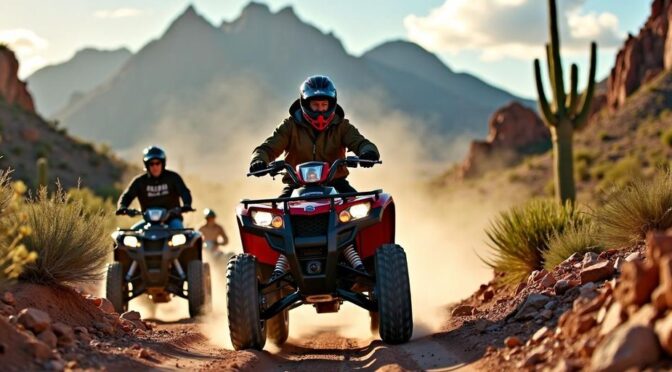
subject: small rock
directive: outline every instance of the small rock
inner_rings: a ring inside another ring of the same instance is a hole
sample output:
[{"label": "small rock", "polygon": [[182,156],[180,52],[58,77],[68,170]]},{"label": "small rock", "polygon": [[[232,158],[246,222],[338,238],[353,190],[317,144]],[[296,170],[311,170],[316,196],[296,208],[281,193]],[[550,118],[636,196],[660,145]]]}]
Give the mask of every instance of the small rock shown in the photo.
[{"label": "small rock", "polygon": [[649,301],[652,293],[659,284],[658,267],[650,264],[646,264],[640,261],[626,262],[622,267],[620,281],[614,292],[614,297],[625,307],[632,305],[640,306]]},{"label": "small rock", "polygon": [[49,328],[51,323],[51,318],[47,313],[37,309],[33,308],[27,308],[20,311],[17,318],[19,324],[23,325],[27,329],[32,331],[36,334],[38,334],[45,330]]},{"label": "small rock", "polygon": [[619,326],[624,320],[624,316],[622,309],[622,305],[618,302],[614,302],[607,311],[603,321],[601,327],[599,334],[602,335],[606,335],[611,332]]},{"label": "small rock", "polygon": [[143,348],[141,348],[138,352],[138,357],[145,359],[151,359],[152,357],[150,353],[147,349]]},{"label": "small rock", "polygon": [[75,360],[71,360],[66,363],[66,368],[71,369],[76,369],[78,366],[78,362]]},{"label": "small rock", "polygon": [[523,361],[521,365],[518,366],[522,367],[531,367],[536,365],[544,361],[545,359],[545,352],[541,347],[531,351],[527,358]]},{"label": "small rock", "polygon": [[34,357],[39,360],[44,360],[48,359],[52,356],[52,352],[48,345],[43,342],[36,339],[33,339],[26,344],[29,350]]},{"label": "small rock", "polygon": [[452,316],[469,316],[473,313],[475,308],[473,306],[467,305],[461,305],[457,307],[452,311]]},{"label": "small rock", "polygon": [[642,259],[641,253],[638,251],[630,254],[625,258],[625,262],[641,261]]},{"label": "small rock", "polygon": [[531,319],[535,317],[538,310],[542,308],[547,304],[550,299],[548,296],[537,294],[531,294],[519,308],[514,317],[514,319],[518,320],[522,320]]},{"label": "small rock", "polygon": [[70,346],[74,343],[75,339],[75,333],[73,329],[69,326],[59,322],[57,322],[52,325],[52,329],[58,340],[58,347],[66,347]]},{"label": "small rock", "polygon": [[48,329],[40,333],[37,337],[40,341],[44,342],[51,349],[53,349],[57,347],[58,340],[57,337],[52,330]]},{"label": "small rock", "polygon": [[545,338],[551,333],[548,327],[544,326],[536,331],[533,335],[531,339],[533,343],[537,343],[544,339]]},{"label": "small rock", "polygon": [[603,372],[617,372],[624,371],[630,368],[642,368],[653,363],[657,362],[660,356],[660,348],[654,331],[650,328],[638,325],[630,325],[626,323],[609,335],[598,345],[593,354],[591,361],[592,370]]},{"label": "small rock", "polygon": [[549,273],[541,279],[540,284],[542,288],[553,288],[557,281],[554,276],[553,273]]},{"label": "small rock", "polygon": [[97,307],[100,309],[104,312],[109,314],[113,313],[117,313],[113,305],[108,299],[104,298],[100,298],[100,305]]},{"label": "small rock", "polygon": [[604,260],[583,268],[580,273],[581,283],[584,284],[601,280],[605,279],[611,276],[614,272],[614,268],[608,260]]},{"label": "small rock", "polygon": [[522,345],[522,342],[518,337],[514,336],[510,336],[506,338],[505,337],[504,344],[509,348],[514,348]]},{"label": "small rock", "polygon": [[481,297],[483,302],[487,302],[491,300],[494,296],[494,291],[490,288],[488,288],[482,293]]},{"label": "small rock", "polygon": [[672,254],[672,233],[668,232],[659,232],[649,232],[647,236],[646,252],[646,256],[655,263],[660,262],[661,258],[667,255]]},{"label": "small rock", "polygon": [[135,311],[128,311],[120,315],[120,317],[123,319],[124,319],[132,321],[137,320],[141,320],[141,317],[139,312]]},{"label": "small rock", "polygon": [[672,355],[672,312],[664,318],[656,322],[654,329],[659,341],[662,348],[666,351],[668,355]]},{"label": "small rock", "polygon": [[654,322],[657,317],[657,311],[653,305],[649,304],[645,304],[634,314],[628,319],[628,323],[634,325],[640,325],[648,327],[652,326]]},{"label": "small rock", "polygon": [[592,252],[586,252],[584,255],[582,262],[582,267],[584,268],[592,265],[597,262],[598,256],[596,253]]},{"label": "small rock", "polygon": [[6,291],[8,292],[4,292],[4,293],[1,300],[6,304],[11,306],[15,305],[15,299],[14,295],[10,292]]},{"label": "small rock", "polygon": [[545,309],[540,312],[540,318],[541,318],[545,320],[550,320],[553,316],[553,311],[549,309]]},{"label": "small rock", "polygon": [[618,257],[615,261],[613,266],[615,271],[618,272],[620,272],[621,267],[625,261],[620,257]]},{"label": "small rock", "polygon": [[565,293],[571,288],[568,280],[564,279],[561,279],[556,282],[554,286],[554,290],[557,295],[562,295]]}]

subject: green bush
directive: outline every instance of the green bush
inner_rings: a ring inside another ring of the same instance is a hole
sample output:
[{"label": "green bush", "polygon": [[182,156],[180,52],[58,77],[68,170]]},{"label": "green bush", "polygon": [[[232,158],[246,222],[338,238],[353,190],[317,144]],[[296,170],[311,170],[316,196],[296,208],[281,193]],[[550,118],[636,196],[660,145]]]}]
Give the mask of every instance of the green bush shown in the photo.
[{"label": "green bush", "polygon": [[37,196],[27,201],[23,209],[27,216],[26,224],[32,232],[23,241],[28,250],[36,252],[39,258],[33,263],[27,264],[18,278],[23,281],[45,284],[67,284],[84,283],[102,278],[104,266],[111,247],[107,240],[106,221],[108,217],[105,212],[90,213],[81,199],[71,199],[59,186],[50,196],[43,187]]},{"label": "green bush", "polygon": [[563,262],[573,254],[576,253],[584,254],[588,252],[599,252],[605,249],[597,240],[596,235],[597,229],[595,224],[588,222],[589,223],[571,225],[562,233],[554,233],[548,244],[548,250],[543,253],[544,268],[550,271],[559,264]]},{"label": "green bush", "polygon": [[672,128],[661,134],[661,139],[664,145],[665,145],[672,148]]},{"label": "green bush", "polygon": [[672,171],[657,173],[652,180],[639,179],[621,188],[616,189],[607,195],[605,204],[596,213],[596,222],[600,227],[597,238],[609,248],[622,248],[634,246],[643,242],[647,233],[652,230],[665,230],[672,227]]},{"label": "green bush", "polygon": [[20,202],[22,195],[26,190],[25,185],[20,184],[15,188],[11,181],[7,172],[0,172],[0,289],[4,289],[7,285],[15,280],[22,273],[24,265],[34,262],[37,257],[36,253],[28,251],[22,243],[22,239],[31,232],[24,224],[27,216],[19,211]]},{"label": "green bush", "polygon": [[545,200],[534,200],[520,207],[515,207],[502,213],[494,220],[486,231],[493,257],[492,259],[484,259],[484,262],[496,271],[504,274],[504,283],[513,283],[523,280],[534,270],[540,269],[544,266],[543,255],[548,249],[549,239],[556,233],[561,234],[569,227],[583,224],[587,217],[570,204],[562,206],[553,201]]},{"label": "green bush", "polygon": [[600,183],[599,187],[603,189],[614,186],[621,187],[641,177],[642,177],[642,164],[637,158],[630,156],[621,159],[612,166],[606,168],[604,172],[603,179]]}]

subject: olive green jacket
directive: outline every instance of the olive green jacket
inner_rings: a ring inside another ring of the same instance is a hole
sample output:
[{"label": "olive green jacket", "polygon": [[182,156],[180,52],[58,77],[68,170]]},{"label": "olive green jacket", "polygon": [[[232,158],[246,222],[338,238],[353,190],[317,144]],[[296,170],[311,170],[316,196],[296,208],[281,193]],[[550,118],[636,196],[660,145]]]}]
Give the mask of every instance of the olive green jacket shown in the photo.
[{"label": "olive green jacket", "polygon": [[[291,116],[285,119],[263,143],[254,150],[251,163],[259,160],[269,163],[285,152],[285,161],[295,167],[299,164],[310,161],[319,161],[331,163],[340,158],[345,158],[346,149],[351,151],[358,155],[371,151],[378,153],[377,147],[363,136],[344,116],[344,112],[341,107],[337,105],[336,114],[331,124],[324,130],[319,132],[303,120],[299,105],[297,100],[290,108]],[[335,179],[346,177],[349,173],[347,167],[343,166],[336,172]],[[287,179],[282,180],[287,183]]]}]

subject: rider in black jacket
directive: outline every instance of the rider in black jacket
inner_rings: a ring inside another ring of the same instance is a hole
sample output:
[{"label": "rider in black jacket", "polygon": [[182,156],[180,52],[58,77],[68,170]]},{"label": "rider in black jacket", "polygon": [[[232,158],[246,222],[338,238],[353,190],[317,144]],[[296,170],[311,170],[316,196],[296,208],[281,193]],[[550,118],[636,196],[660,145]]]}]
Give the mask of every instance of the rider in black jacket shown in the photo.
[{"label": "rider in black jacket", "polygon": [[[182,178],[175,172],[165,169],[166,161],[166,154],[162,149],[156,146],[150,146],[143,151],[143,160],[146,172],[135,177],[120,197],[118,203],[117,215],[126,214],[129,206],[137,196],[142,211],[148,208],[164,208],[169,210],[180,207],[180,199],[182,199],[182,211],[192,211],[192,199],[190,191],[186,186]],[[168,220],[168,225],[174,229],[183,229],[182,216]],[[133,230],[145,224],[141,221],[133,226]]]}]

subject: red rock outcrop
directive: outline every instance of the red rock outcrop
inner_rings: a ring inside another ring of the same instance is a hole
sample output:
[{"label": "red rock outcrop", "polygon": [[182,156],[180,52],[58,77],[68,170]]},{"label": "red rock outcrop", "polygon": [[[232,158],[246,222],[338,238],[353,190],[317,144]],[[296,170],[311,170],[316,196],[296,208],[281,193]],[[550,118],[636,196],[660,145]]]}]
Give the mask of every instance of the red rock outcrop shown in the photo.
[{"label": "red rock outcrop", "polygon": [[615,64],[608,81],[607,103],[613,109],[620,107],[630,95],[636,91],[639,87],[651,80],[661,72],[672,67],[672,36],[669,25],[672,15],[672,0],[653,0],[651,15],[637,36],[629,35],[623,48],[619,51]]},{"label": "red rock outcrop", "polygon": [[18,72],[19,64],[13,51],[4,46],[0,46],[0,94],[8,103],[17,105],[30,112],[35,112],[34,103],[32,97],[26,88],[26,84],[18,79]]},{"label": "red rock outcrop", "polygon": [[472,141],[469,152],[461,168],[461,177],[471,177],[488,170],[509,164],[519,158],[521,154],[537,153],[547,150],[550,146],[550,132],[536,112],[517,103],[513,102],[495,112],[490,119],[488,138],[484,141]]}]

